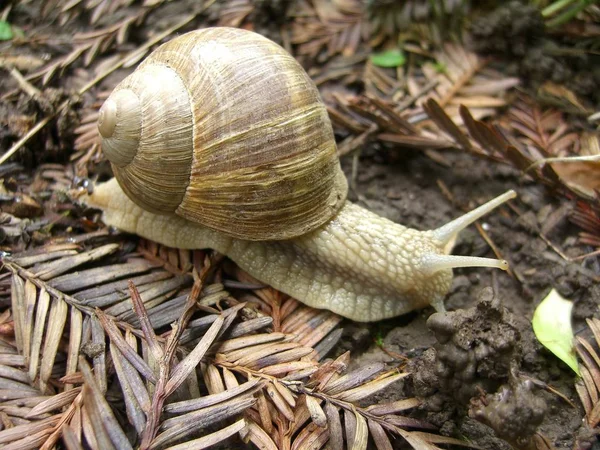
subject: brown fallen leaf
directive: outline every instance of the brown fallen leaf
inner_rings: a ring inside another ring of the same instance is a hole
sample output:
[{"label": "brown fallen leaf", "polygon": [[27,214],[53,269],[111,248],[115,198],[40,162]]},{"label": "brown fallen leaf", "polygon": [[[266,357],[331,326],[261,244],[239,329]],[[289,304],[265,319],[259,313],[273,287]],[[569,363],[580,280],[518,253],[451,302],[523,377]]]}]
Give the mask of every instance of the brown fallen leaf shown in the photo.
[{"label": "brown fallen leaf", "polygon": [[579,160],[575,158],[564,159],[550,164],[563,182],[571,189],[584,196],[591,198],[598,198],[600,191],[600,155],[597,155],[595,160]]}]

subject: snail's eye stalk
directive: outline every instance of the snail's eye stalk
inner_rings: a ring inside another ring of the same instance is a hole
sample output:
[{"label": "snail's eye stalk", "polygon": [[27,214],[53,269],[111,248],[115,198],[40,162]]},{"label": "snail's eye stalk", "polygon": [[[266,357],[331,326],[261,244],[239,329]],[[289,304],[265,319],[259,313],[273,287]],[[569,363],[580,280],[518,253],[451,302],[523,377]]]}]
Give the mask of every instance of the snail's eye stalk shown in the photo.
[{"label": "snail's eye stalk", "polygon": [[[504,260],[476,257],[429,253],[422,256],[421,268],[425,274],[430,275],[440,271],[445,270],[462,267],[483,267],[498,268],[502,270],[508,270],[508,263]],[[444,246],[453,239],[461,231],[474,222],[500,205],[509,200],[516,197],[516,193],[510,190],[475,209],[441,227],[432,231],[432,237]]]},{"label": "snail's eye stalk", "polygon": [[[516,191],[510,190],[454,220],[437,229],[432,231],[433,238],[445,245],[449,242],[464,229],[483,216],[487,214],[500,205],[511,199],[516,198]],[[466,267],[462,265],[454,267]],[[479,264],[474,265],[479,267]]]}]

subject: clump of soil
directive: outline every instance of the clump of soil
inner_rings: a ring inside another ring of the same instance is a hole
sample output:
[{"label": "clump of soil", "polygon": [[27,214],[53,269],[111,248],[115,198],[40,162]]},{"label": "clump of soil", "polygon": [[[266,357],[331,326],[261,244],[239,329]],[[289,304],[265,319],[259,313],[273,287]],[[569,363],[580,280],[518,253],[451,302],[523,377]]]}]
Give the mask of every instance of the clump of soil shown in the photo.
[{"label": "clump of soil", "polygon": [[495,392],[502,383],[507,380],[512,365],[518,361],[520,352],[520,334],[512,319],[512,315],[502,307],[490,288],[482,290],[479,303],[473,308],[431,315],[427,322],[428,328],[433,332],[437,341],[432,350],[434,358],[429,356],[421,363],[418,371],[413,371],[415,392],[420,397],[427,398],[427,407],[435,410],[444,400],[435,397],[451,398],[466,406],[470,400],[481,392]]},{"label": "clump of soil", "polygon": [[497,435],[517,448],[534,448],[533,437],[544,418],[547,408],[544,400],[534,395],[534,383],[529,380],[511,379],[510,383],[501,387],[496,394],[486,396],[486,399],[478,399],[470,412],[471,416],[491,427]]},{"label": "clump of soil", "polygon": [[474,49],[482,55],[498,55],[510,61],[506,72],[517,74],[531,86],[535,88],[547,81],[561,84],[583,97],[593,101],[597,106],[600,101],[600,94],[597,87],[600,83],[600,67],[591,60],[598,57],[583,51],[565,51],[565,48],[573,48],[573,43],[564,42],[548,34],[541,12],[537,7],[518,1],[510,1],[502,4],[494,10],[474,21],[471,28]]},{"label": "clump of soil", "polygon": [[423,408],[427,413],[427,419],[440,427],[446,432],[454,434],[467,409],[472,406],[471,416],[490,426],[500,438],[519,445],[528,443],[542,421],[546,410],[544,401],[533,394],[531,382],[522,381],[514,376],[521,360],[521,337],[514,316],[503,307],[490,287],[482,291],[478,304],[469,309],[443,313],[435,313],[427,320],[427,326],[433,333],[438,342],[420,357],[412,360],[409,369],[413,374],[412,387],[415,395],[423,400]]},{"label": "clump of soil", "polygon": [[481,17],[473,23],[471,31],[474,39],[473,43],[476,50],[482,53],[490,53],[508,56],[524,56],[530,48],[539,44],[545,34],[545,27],[543,18],[538,8],[532,5],[524,4],[517,1],[512,1],[502,5],[488,14]]}]

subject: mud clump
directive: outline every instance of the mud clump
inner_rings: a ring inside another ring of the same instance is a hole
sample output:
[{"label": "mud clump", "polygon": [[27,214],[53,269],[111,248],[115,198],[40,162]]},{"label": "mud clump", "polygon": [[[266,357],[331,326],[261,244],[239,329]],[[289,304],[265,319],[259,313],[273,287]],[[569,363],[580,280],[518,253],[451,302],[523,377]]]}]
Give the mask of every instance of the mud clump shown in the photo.
[{"label": "mud clump", "polygon": [[509,384],[501,387],[497,393],[475,402],[470,412],[470,416],[489,426],[495,431],[496,435],[510,443],[517,448],[535,448],[532,438],[544,418],[546,410],[546,402],[533,394],[533,381],[513,379]]},{"label": "mud clump", "polygon": [[472,405],[471,416],[494,429],[497,436],[510,442],[527,442],[544,417],[545,405],[543,401],[535,397],[531,391],[531,383],[525,383],[512,375],[517,372],[521,359],[521,338],[514,316],[494,297],[492,289],[482,290],[478,304],[473,308],[451,312],[433,314],[427,321],[427,326],[433,333],[437,341],[434,347],[412,361],[409,369],[412,374],[412,393],[423,401],[422,409],[427,411],[427,419],[441,427],[443,433],[459,433],[454,424],[460,427],[462,419]]},{"label": "mud clump", "polygon": [[511,316],[494,296],[491,290],[485,289],[482,294],[479,303],[474,307],[467,310],[433,314],[427,321],[428,328],[433,332],[438,343],[434,346],[435,362],[432,375],[424,367],[415,373],[414,380],[417,395],[427,397],[431,395],[431,378],[437,379],[437,391],[451,397],[464,406],[475,396],[482,392],[495,392],[497,388],[507,380],[513,360],[519,357],[520,349],[519,343],[520,335],[516,325],[512,323]]}]

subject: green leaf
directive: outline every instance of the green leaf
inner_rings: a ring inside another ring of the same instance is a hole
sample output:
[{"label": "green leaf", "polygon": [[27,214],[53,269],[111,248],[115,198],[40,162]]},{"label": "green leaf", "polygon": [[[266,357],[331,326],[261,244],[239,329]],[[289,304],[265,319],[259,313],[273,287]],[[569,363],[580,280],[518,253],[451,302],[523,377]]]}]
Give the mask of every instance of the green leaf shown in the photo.
[{"label": "green leaf", "polygon": [[375,65],[380,67],[384,67],[388,68],[401,66],[406,62],[406,58],[403,52],[399,49],[393,49],[378,53],[374,53],[370,55],[370,61]]},{"label": "green leaf", "polygon": [[532,321],[533,330],[539,342],[570,367],[579,375],[580,374],[573,344],[574,337],[571,322],[571,314],[573,303],[560,295],[554,288],[543,301],[539,304],[534,313]]},{"label": "green leaf", "polygon": [[434,65],[434,70],[438,73],[443,74],[447,73],[447,65],[441,62],[435,62]]},{"label": "green leaf", "polygon": [[13,32],[10,24],[6,21],[0,20],[0,41],[7,40],[9,40],[13,38]]}]

